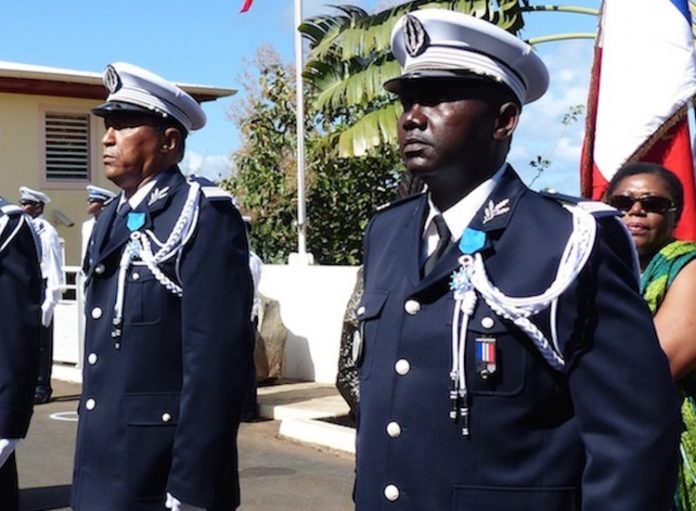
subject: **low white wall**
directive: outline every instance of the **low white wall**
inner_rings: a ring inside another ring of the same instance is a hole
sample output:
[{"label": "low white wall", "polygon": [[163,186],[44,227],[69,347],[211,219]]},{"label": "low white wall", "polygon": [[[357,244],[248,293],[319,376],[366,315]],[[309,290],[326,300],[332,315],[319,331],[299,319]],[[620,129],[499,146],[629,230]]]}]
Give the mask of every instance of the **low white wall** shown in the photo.
[{"label": "low white wall", "polygon": [[[288,378],[334,384],[336,376],[342,324],[346,306],[354,287],[358,267],[342,266],[318,266],[294,263],[289,265],[264,265],[259,290],[262,294],[279,302],[281,318],[288,331],[284,357],[283,376]],[[81,283],[78,275],[75,287],[78,294],[75,301],[61,300],[55,311],[54,348],[54,362],[80,365],[82,355],[82,307]],[[75,267],[70,271],[79,271]]]},{"label": "low white wall", "polygon": [[354,286],[358,267],[344,266],[317,266],[298,263],[287,265],[264,265],[259,288],[260,293],[279,302],[282,321],[289,331],[285,351],[285,362],[283,368],[283,376],[290,378],[334,384],[336,376],[342,322],[346,306]]}]

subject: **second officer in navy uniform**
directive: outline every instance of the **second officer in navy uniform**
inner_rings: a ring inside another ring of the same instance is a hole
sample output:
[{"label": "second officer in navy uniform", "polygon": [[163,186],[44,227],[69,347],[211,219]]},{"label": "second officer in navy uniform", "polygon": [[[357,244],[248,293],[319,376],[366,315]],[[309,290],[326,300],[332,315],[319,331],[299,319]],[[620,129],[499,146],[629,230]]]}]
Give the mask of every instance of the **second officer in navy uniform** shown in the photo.
[{"label": "second officer in navy uniform", "polygon": [[613,211],[596,204],[546,197],[529,190],[505,161],[522,106],[544,95],[549,80],[545,66],[526,43],[488,22],[447,10],[418,10],[398,21],[392,36],[392,49],[405,73],[384,86],[398,95],[405,110],[397,123],[401,150],[407,169],[427,183],[428,193],[393,204],[374,216],[365,236],[364,293],[356,313],[361,325],[356,349],[361,395],[358,414],[356,502],[357,511],[655,511],[668,509],[674,486],[679,431],[678,400],[665,356],[660,349],[649,312],[638,292],[631,242]]},{"label": "second officer in navy uniform", "polygon": [[253,335],[250,319],[252,290],[245,225],[230,196],[207,182],[186,179],[177,166],[183,157],[186,134],[205,125],[205,116],[198,103],[179,87],[150,72],[127,63],[108,65],[103,82],[110,92],[106,102],[92,111],[104,119],[103,156],[106,176],[122,190],[97,218],[86,257],[86,314],[85,355],[73,484],[72,507],[77,511],[233,510],[240,504],[236,442],[242,400],[252,365]]}]

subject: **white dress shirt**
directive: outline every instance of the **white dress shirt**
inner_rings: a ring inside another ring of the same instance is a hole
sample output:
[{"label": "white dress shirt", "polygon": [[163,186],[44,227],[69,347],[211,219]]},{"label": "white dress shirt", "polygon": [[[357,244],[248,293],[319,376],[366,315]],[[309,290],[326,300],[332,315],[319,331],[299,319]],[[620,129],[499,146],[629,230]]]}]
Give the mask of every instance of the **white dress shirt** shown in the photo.
[{"label": "white dress shirt", "polygon": [[438,215],[442,216],[451,234],[451,241],[455,241],[460,238],[465,229],[483,205],[499,181],[507,166],[506,162],[497,172],[444,212],[440,212],[433,203],[430,195],[428,196],[429,210],[424,226],[422,237],[423,243],[423,260],[435,251],[439,238],[433,218]]}]

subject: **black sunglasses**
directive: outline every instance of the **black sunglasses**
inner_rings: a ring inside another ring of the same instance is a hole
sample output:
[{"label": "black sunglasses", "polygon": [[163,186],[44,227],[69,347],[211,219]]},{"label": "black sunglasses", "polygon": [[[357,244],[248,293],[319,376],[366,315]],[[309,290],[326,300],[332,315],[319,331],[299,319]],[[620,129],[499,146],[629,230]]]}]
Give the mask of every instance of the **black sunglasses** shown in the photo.
[{"label": "black sunglasses", "polygon": [[656,213],[663,214],[667,212],[676,210],[676,204],[672,200],[665,197],[650,195],[646,195],[638,197],[634,197],[629,195],[613,195],[608,200],[608,204],[624,213],[628,212],[636,202],[640,202],[641,209],[647,213]]}]

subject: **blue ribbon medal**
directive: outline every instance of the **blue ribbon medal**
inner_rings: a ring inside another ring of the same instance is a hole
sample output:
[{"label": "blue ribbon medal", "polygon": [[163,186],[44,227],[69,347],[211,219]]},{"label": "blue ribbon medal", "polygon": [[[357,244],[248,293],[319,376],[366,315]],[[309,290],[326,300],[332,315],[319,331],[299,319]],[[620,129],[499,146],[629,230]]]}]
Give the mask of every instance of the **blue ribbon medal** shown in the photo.
[{"label": "blue ribbon medal", "polygon": [[462,235],[459,244],[459,250],[464,254],[472,254],[484,247],[486,240],[486,233],[482,231],[468,227],[467,226]]},{"label": "blue ribbon medal", "polygon": [[132,232],[138,230],[145,225],[146,217],[146,212],[132,211],[128,213],[126,221],[127,228]]}]

